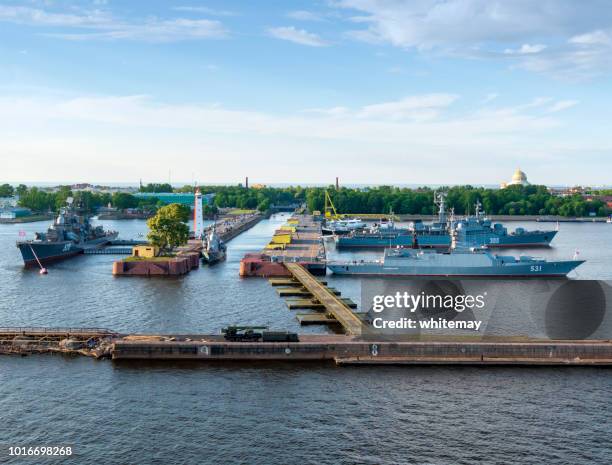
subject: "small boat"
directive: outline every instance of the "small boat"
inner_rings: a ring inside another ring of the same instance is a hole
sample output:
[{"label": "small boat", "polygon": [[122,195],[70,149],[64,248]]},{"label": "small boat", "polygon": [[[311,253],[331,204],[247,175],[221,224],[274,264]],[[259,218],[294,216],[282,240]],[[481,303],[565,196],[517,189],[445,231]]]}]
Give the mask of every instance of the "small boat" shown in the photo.
[{"label": "small boat", "polygon": [[365,228],[367,226],[365,222],[358,218],[350,218],[352,219],[327,220],[325,224],[322,228],[322,235],[342,235],[349,234],[350,232]]}]

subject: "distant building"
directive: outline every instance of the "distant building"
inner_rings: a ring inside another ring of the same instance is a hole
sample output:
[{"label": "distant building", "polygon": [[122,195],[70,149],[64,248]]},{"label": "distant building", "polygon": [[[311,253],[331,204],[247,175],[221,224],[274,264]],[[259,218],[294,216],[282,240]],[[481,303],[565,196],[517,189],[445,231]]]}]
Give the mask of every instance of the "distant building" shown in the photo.
[{"label": "distant building", "polygon": [[573,186],[575,187],[549,187],[548,190],[551,194],[556,196],[565,197],[574,195],[578,194],[583,196],[592,191],[591,187]]},{"label": "distant building", "polygon": [[[133,194],[136,198],[145,199],[156,198],[164,204],[169,204],[176,203],[193,207],[195,200],[195,193],[144,193],[141,192]],[[203,205],[207,205],[211,204],[215,196],[215,193],[203,194],[202,199]]]},{"label": "distant building", "polygon": [[18,200],[19,200],[18,196],[14,196],[16,197],[0,197],[0,209],[9,209],[17,206]]},{"label": "distant building", "polygon": [[0,210],[0,219],[14,219],[28,216],[32,214],[31,210],[27,208],[13,207],[8,209]]},{"label": "distant building", "polygon": [[500,184],[500,188],[505,188],[512,185],[520,185],[525,186],[529,185],[526,174],[518,168],[515,172],[512,177],[511,181],[507,182],[503,182]]}]

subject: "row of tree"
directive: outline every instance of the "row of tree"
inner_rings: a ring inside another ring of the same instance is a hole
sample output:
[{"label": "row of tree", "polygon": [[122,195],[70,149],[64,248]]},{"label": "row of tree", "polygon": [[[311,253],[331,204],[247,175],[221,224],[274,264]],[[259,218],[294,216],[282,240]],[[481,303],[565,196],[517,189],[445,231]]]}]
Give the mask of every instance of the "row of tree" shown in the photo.
[{"label": "row of tree", "polygon": [[[417,189],[382,186],[364,189],[348,188],[297,187],[247,189],[239,186],[201,186],[202,192],[215,192],[214,206],[266,210],[273,205],[286,205],[300,203],[305,203],[310,211],[323,210],[325,205],[325,191],[328,191],[338,212],[349,214],[368,213],[372,214],[394,212],[398,214],[417,214],[428,215],[433,214],[438,210],[434,203],[434,190],[426,187]],[[494,215],[540,215],[585,216],[592,214],[603,217],[610,213],[604,202],[596,199],[588,201],[579,194],[566,197],[553,196],[545,186],[530,185],[526,186],[518,185],[500,189],[464,186],[442,188],[447,194],[447,203],[449,208],[454,208],[455,213],[461,215],[473,212],[475,203],[480,200],[486,213]],[[186,186],[179,190],[185,192],[192,190],[192,186]]]},{"label": "row of tree", "polygon": [[100,193],[85,191],[79,191],[73,192],[69,186],[62,186],[56,192],[51,192],[35,187],[28,188],[23,186],[25,189],[16,188],[19,199],[19,205],[30,209],[36,212],[54,212],[58,211],[60,207],[65,206],[68,197],[72,197],[76,205],[81,206],[86,212],[94,212],[98,207],[110,205],[120,210],[128,208],[155,209],[163,204],[156,198],[152,198],[140,199],[128,193],[116,192],[112,194],[108,193]]},{"label": "row of tree", "polygon": [[[477,201],[481,202],[485,212],[492,215],[540,215],[585,216],[590,215],[605,216],[609,214],[608,208],[604,202],[596,199],[588,201],[580,195],[561,197],[552,195],[545,186],[510,186],[504,189],[475,188],[471,186],[461,186],[443,189],[447,192],[447,206],[454,209],[455,213],[461,215],[473,213]],[[412,189],[383,186],[366,190],[360,190],[343,188],[339,190],[328,190],[335,206],[339,213],[380,213],[392,211],[398,214],[433,214],[438,210],[434,203],[434,190],[428,188]],[[306,202],[309,210],[324,210],[324,189],[309,189],[306,195]]]},{"label": "row of tree", "polygon": [[[217,208],[259,209],[264,212],[274,205],[306,204],[309,210],[323,210],[325,203],[325,191],[328,191],[338,212],[347,214],[376,213],[418,214],[429,215],[435,213],[434,192],[431,188],[421,188],[415,189],[384,186],[365,189],[346,188],[296,187],[247,189],[239,186],[201,186],[202,192],[216,194],[212,205],[205,206],[205,214],[214,214]],[[611,213],[603,201],[595,199],[589,201],[579,194],[563,197],[552,195],[545,186],[510,186],[504,189],[477,188],[470,186],[446,187],[448,207],[461,215],[473,212],[476,201],[480,201],[485,212],[494,215],[540,215],[585,216],[590,215],[605,216]],[[154,209],[163,205],[157,198],[140,199],[128,193],[94,193],[86,191],[72,192],[69,186],[63,186],[55,192],[48,192],[39,188],[20,185],[16,188],[0,186],[0,192],[19,194],[19,204],[35,211],[55,211],[65,204],[67,197],[71,196],[87,210],[92,211],[101,206],[109,204],[119,209],[133,208]],[[147,192],[173,191],[169,184],[150,184],[142,187]],[[193,186],[184,186],[174,192],[193,192]]]}]

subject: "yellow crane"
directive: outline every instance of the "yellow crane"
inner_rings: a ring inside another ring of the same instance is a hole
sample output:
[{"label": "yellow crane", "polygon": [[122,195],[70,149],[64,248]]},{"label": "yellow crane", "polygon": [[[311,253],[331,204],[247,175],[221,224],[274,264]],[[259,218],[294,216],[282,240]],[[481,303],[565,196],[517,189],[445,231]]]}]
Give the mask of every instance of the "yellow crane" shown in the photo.
[{"label": "yellow crane", "polygon": [[325,199],[324,214],[326,219],[331,219],[336,220],[341,218],[341,215],[338,214],[329,194],[327,190],[325,192]]}]

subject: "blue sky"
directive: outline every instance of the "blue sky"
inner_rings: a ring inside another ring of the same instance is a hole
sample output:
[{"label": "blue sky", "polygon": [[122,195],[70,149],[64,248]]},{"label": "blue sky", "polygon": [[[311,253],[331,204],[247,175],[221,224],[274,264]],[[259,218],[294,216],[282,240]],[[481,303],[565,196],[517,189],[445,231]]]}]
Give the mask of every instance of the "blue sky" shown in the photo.
[{"label": "blue sky", "polygon": [[174,182],[240,182],[247,174],[254,183],[331,183],[337,175],[346,183],[436,184],[441,183],[495,184],[508,178],[519,165],[533,182],[553,184],[611,184],[612,152],[612,8],[607,1],[383,0],[336,0],[309,2],[118,1],[0,1],[0,181],[65,182],[74,181],[109,182],[166,181],[170,173]]}]

